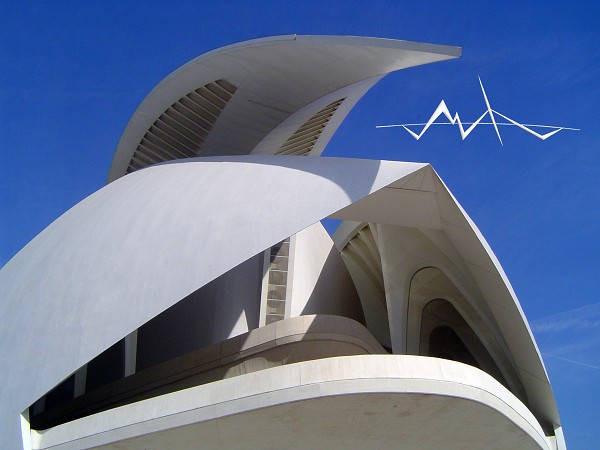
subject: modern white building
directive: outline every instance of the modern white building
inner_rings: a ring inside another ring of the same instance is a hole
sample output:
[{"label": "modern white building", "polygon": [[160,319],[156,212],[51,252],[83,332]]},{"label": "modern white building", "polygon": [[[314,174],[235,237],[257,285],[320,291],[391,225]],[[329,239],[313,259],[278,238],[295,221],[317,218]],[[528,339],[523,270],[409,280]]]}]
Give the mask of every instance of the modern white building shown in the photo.
[{"label": "modern white building", "polygon": [[[511,285],[484,237],[428,164],[319,157],[347,113],[366,91],[389,72],[459,57],[460,48],[375,38],[290,35],[244,42],[204,54],[171,73],[147,96],[130,120],[117,147],[107,185],[66,212],[28,244],[0,272],[0,357],[3,374],[0,390],[0,447],[32,449],[173,449],[446,448],[561,449],[565,447],[555,401],[540,354]],[[343,219],[332,239],[320,223],[323,218]]]}]

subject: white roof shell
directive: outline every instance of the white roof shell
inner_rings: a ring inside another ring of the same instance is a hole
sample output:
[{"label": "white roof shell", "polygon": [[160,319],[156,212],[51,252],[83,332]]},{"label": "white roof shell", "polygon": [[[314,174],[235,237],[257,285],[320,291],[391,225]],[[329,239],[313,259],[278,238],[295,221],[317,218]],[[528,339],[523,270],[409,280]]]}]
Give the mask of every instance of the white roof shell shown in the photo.
[{"label": "white roof shell", "polygon": [[[235,155],[255,153],[272,153],[282,141],[309,116],[330,101],[345,97],[345,101],[329,123],[312,154],[320,154],[333,133],[354,105],[382,76],[397,70],[459,57],[462,49],[455,47],[377,38],[342,36],[314,36],[287,35],[252,40],[227,46],[202,55],[172,72],[151,91],[134,113],[121,138],[115,153],[108,180],[112,181],[125,174],[130,160],[139,142],[158,117],[177,100],[201,86],[222,78],[238,87],[204,142],[198,156]],[[278,130],[274,135],[267,137],[277,126]]]},{"label": "white roof shell", "polygon": [[[272,156],[248,156],[192,159],[145,168],[104,187],[65,213],[18,253],[0,272],[0,317],[10,318],[1,329],[0,356],[6,368],[3,378],[0,433],[7,442],[16,447],[19,416],[34,401],[95,356],[190,293],[264,249],[328,216],[357,220],[404,224],[402,211],[412,195],[428,193],[431,203],[453,245],[467,262],[511,350],[535,415],[557,426],[559,420],[548,378],[526,321],[506,276],[481,234],[429,166],[423,164],[334,158],[307,158]],[[382,197],[395,208],[380,209]]]},{"label": "white roof shell", "polygon": [[[259,155],[273,152],[287,135],[281,129],[291,130],[341,91],[350,101],[319,144],[320,150],[354,103],[383,75],[393,70],[459,56],[461,49],[400,41],[349,37],[284,36],[246,42],[205,54],[174,72],[151,92],[130,120],[117,149],[109,177],[112,182],[62,215],[26,246],[0,272],[0,315],[5,323],[0,329],[0,359],[5,369],[0,391],[0,434],[4,447],[17,448],[28,435],[27,425],[19,432],[21,414],[37,399],[95,356],[192,292],[271,245],[329,216],[345,219],[404,225],[443,230],[468,266],[508,346],[528,396],[531,410],[540,420],[561,427],[555,402],[540,355],[510,283],[487,242],[432,169],[425,164],[328,158],[305,158]],[[202,154],[256,154],[187,159],[146,168],[122,178],[135,147],[150,125],[170,104],[199,85],[224,77],[238,85],[239,103],[229,103],[208,138]]]}]

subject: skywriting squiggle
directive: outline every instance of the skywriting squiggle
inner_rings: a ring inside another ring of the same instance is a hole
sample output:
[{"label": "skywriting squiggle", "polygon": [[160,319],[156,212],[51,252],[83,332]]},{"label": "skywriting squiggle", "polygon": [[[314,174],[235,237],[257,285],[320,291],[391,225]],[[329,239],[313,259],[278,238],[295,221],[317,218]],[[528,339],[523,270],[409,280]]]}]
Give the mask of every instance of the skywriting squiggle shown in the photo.
[{"label": "skywriting squiggle", "polygon": [[[474,122],[462,122],[458,113],[452,116],[444,100],[441,101],[429,120],[425,123],[382,125],[376,126],[376,128],[381,128],[402,127],[412,136],[418,141],[432,125],[454,125],[458,124],[461,136],[464,141],[477,125],[493,125],[500,142],[503,145],[498,126],[516,126],[542,140],[547,139],[562,130],[567,130],[578,131],[581,129],[567,127],[543,125],[531,124],[522,124],[492,109],[480,78],[478,77],[482,92],[486,104],[487,110]],[[553,130],[545,134],[541,134],[533,130],[532,127],[551,129]],[[418,134],[409,129],[410,126],[424,126],[420,133]],[[450,121],[448,122],[434,122],[442,114]],[[508,121],[509,122],[496,122],[495,114]],[[491,122],[481,122],[486,116],[490,116]],[[470,125],[465,131],[464,125]]]}]

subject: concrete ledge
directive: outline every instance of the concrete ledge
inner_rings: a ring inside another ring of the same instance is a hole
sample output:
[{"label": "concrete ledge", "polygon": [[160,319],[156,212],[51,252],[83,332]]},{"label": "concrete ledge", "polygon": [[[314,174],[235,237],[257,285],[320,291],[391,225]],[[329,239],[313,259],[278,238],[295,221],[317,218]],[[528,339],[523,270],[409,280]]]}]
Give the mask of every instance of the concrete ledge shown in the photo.
[{"label": "concrete ledge", "polygon": [[351,318],[328,315],[306,315],[279,321],[218,343],[166,361],[96,389],[30,418],[32,427],[38,429],[48,428],[108,409],[187,388],[278,366],[311,360],[338,356],[386,353],[365,327]]},{"label": "concrete ledge", "polygon": [[478,369],[459,363],[434,358],[400,355],[369,355],[329,358],[272,368],[180,391],[128,405],[80,419],[43,432],[32,432],[33,449],[76,449],[94,447],[110,449],[159,448],[192,448],[202,443],[203,448],[398,448],[490,448],[551,449],[551,445],[531,412],[510,392],[490,376]]}]

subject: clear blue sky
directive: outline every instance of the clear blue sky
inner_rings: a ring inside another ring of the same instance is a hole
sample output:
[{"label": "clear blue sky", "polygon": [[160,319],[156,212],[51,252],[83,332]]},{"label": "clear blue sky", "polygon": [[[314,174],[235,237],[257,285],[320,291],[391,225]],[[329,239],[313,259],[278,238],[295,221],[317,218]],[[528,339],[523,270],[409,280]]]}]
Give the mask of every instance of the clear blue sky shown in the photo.
[{"label": "clear blue sky", "polygon": [[[407,70],[388,76],[363,98],[331,141],[325,155],[430,162],[486,236],[512,282],[540,346],[556,395],[569,447],[575,449],[599,448],[596,426],[600,415],[600,165],[598,111],[600,100],[600,4],[596,2],[419,2],[387,1],[161,2],[8,2],[0,2],[0,267],[59,215],[104,184],[115,146],[131,114],[153,86],[178,66],[211,49],[246,39],[282,34],[365,35],[462,46],[462,59]],[[563,131],[543,142],[513,127],[502,128],[503,147],[491,127],[479,127],[463,142],[455,127],[435,127],[418,142],[401,129],[376,130],[374,125],[426,121],[441,99],[464,120],[475,120],[485,109],[477,77],[482,79],[493,108],[520,122],[577,127],[579,132]]]}]

